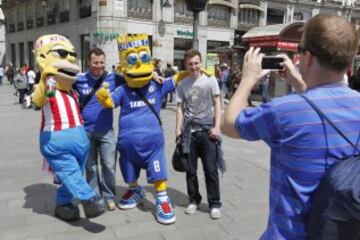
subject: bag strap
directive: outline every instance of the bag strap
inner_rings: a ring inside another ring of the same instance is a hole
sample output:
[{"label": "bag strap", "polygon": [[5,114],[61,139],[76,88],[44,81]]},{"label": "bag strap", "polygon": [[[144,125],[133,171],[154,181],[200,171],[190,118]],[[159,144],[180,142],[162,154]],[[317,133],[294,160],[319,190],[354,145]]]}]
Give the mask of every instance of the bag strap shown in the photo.
[{"label": "bag strap", "polygon": [[94,95],[97,90],[98,90],[105,78],[106,75],[107,77],[107,72],[103,72],[105,73],[95,82],[94,86],[91,91],[86,97],[82,103],[81,101],[80,108],[81,113],[82,111]]},{"label": "bag strap", "polygon": [[337,127],[336,126],[321,110],[307,97],[306,96],[301,94],[300,96],[316,111],[319,116],[327,121],[337,132],[338,133],[354,148],[354,150],[360,153],[360,151],[358,147],[349,139],[348,139],[342,131]]},{"label": "bag strap", "polygon": [[142,101],[144,101],[146,104],[150,109],[156,117],[158,121],[160,126],[162,126],[162,122],[154,107],[143,94],[142,95],[138,89],[134,89],[135,93],[140,97]]}]

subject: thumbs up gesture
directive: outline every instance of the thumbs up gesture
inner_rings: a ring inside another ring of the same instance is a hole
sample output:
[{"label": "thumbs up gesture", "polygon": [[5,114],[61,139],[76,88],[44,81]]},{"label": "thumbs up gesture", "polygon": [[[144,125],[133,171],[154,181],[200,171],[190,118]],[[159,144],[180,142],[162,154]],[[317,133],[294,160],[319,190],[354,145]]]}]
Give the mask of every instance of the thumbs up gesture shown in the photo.
[{"label": "thumbs up gesture", "polygon": [[109,92],[109,87],[108,83],[104,82],[102,85],[102,87],[97,91],[96,95],[97,99],[103,107],[108,108],[114,108],[115,106],[112,100],[110,90]]}]

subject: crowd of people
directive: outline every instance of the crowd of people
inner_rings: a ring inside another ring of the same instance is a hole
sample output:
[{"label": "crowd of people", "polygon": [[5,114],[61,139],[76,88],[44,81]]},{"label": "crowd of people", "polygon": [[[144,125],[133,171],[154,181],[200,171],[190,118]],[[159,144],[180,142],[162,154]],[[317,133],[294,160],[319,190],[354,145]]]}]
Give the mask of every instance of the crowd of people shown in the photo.
[{"label": "crowd of people", "polygon": [[[231,77],[227,64],[220,65],[217,78],[202,70],[202,58],[199,51],[191,49],[185,52],[185,74],[177,81],[177,69],[167,64],[165,71],[161,71],[160,60],[154,59],[154,81],[136,91],[128,86],[124,78],[113,71],[105,72],[106,54],[99,48],[92,49],[88,56],[88,71],[77,75],[77,80],[73,87],[79,97],[81,113],[90,145],[86,168],[86,180],[97,195],[105,201],[108,210],[134,208],[145,199],[143,188],[137,183],[140,170],[145,168],[148,182],[153,183],[156,191],[156,218],[161,224],[175,223],[175,212],[166,190],[168,177],[164,149],[164,138],[159,117],[160,101],[169,95],[170,101],[174,101],[173,93],[176,88],[176,142],[181,145],[182,151],[188,158],[188,168],[186,172],[186,183],[189,202],[185,209],[186,214],[194,214],[202,200],[197,173],[199,157],[203,166],[210,218],[220,219],[222,205],[218,172],[224,168],[221,150],[221,134],[250,141],[263,140],[271,149],[270,164],[269,218],[267,227],[260,240],[346,239],[355,240],[360,236],[360,220],[358,211],[360,190],[353,193],[352,200],[341,202],[346,196],[337,197],[339,193],[327,192],[329,198],[338,197],[336,203],[325,203],[330,213],[319,215],[313,204],[317,197],[316,191],[325,174],[342,160],[360,154],[357,149],[360,136],[360,94],[344,84],[344,75],[351,64],[358,49],[358,34],[350,22],[339,16],[323,14],[312,18],[305,24],[298,51],[301,56],[298,69],[286,54],[279,54],[284,60],[280,73],[293,91],[288,95],[270,100],[267,93],[271,71],[261,69],[261,61],[264,55],[259,48],[251,47],[245,55],[243,69],[237,67]],[[16,69],[10,65],[3,70],[10,83],[15,85],[19,92],[19,103],[35,84],[35,73],[30,69]],[[120,202],[116,203],[115,177],[116,151],[120,154],[119,162],[124,181],[129,188],[121,197]],[[260,84],[264,102],[256,107],[249,107],[249,99],[252,88]],[[113,108],[121,105],[120,128],[117,140],[113,131]],[[340,128],[349,141],[343,139],[314,107],[313,103]],[[232,78],[234,93],[225,108],[225,96],[229,87],[227,83]],[[71,221],[78,220],[59,214],[61,219]],[[147,62],[147,56],[143,56],[142,62]],[[150,144],[157,144],[154,150]],[[151,104],[155,109],[150,112]]]}]

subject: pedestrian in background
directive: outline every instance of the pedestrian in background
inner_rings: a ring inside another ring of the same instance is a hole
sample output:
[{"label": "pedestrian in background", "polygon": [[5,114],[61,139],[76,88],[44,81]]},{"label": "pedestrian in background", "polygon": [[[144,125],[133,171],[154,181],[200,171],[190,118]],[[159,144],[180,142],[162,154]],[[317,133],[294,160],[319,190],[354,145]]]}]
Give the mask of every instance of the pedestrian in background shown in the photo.
[{"label": "pedestrian in background", "polygon": [[22,104],[25,98],[26,93],[27,95],[28,85],[27,78],[25,72],[19,69],[16,74],[14,78],[14,85],[18,94],[19,98],[19,104]]},{"label": "pedestrian in background", "polygon": [[[108,73],[105,72],[106,59],[105,54],[100,48],[92,48],[88,55],[88,71],[77,76],[77,80],[73,87],[78,92],[82,115],[84,122],[84,126],[90,141],[90,145],[88,161],[86,169],[86,178],[91,187],[95,190],[103,197],[107,204],[108,210],[115,210],[116,206],[114,201],[115,195],[115,179],[116,157],[115,159],[116,143],[113,131],[113,109],[105,108],[98,102],[94,93],[89,97],[90,94],[98,81],[102,81],[108,84],[109,90],[112,91],[118,86],[119,80],[114,72]],[[98,83],[98,89],[102,85]]]},{"label": "pedestrian in background", "polygon": [[[226,110],[222,130],[225,135],[250,141],[261,140],[265,141],[271,149],[270,188],[269,194],[270,204],[268,225],[260,240],[275,240],[340,239],[354,239],[360,230],[359,223],[355,222],[351,225],[341,225],[341,219],[331,219],[328,223],[328,236],[317,237],[309,236],[307,225],[317,187],[326,170],[340,159],[354,155],[354,148],[347,142],[329,125],[311,107],[300,94],[315,102],[328,118],[336,123],[353,143],[357,143],[360,130],[360,94],[348,88],[342,80],[347,68],[351,65],[358,48],[358,36],[352,24],[342,17],[328,14],[321,14],[312,18],[305,23],[304,30],[299,47],[300,59],[299,74],[292,62],[285,54],[279,55],[285,59],[283,64],[285,81],[299,94],[293,93],[273,100],[254,108],[247,108],[247,99],[251,90],[268,72],[261,69],[262,55],[259,48],[255,49],[251,47],[244,57],[243,76],[240,86],[230,101]],[[319,228],[323,226],[319,223],[312,228]]]},{"label": "pedestrian in background", "polygon": [[28,81],[28,90],[29,90],[28,92],[30,95],[33,90],[33,86],[35,85],[35,81],[36,75],[32,68],[30,66],[27,73],[26,73]]},{"label": "pedestrian in background", "polygon": [[[171,64],[168,63],[166,68],[164,72],[164,77],[167,78],[172,77],[176,73],[173,69],[171,65]],[[175,92],[171,91],[169,95],[170,95],[169,98],[169,102],[172,102],[173,100],[173,93]],[[167,94],[166,98],[167,100],[167,96],[168,96]]]},{"label": "pedestrian in background", "polygon": [[220,117],[221,113],[220,92],[218,84],[215,77],[209,77],[201,72],[201,53],[196,50],[188,50],[185,54],[185,66],[190,75],[179,83],[177,89],[176,131],[176,136],[177,142],[181,142],[182,152],[189,155],[189,169],[186,174],[187,189],[189,200],[189,204],[184,213],[191,214],[195,213],[202,199],[199,189],[199,183],[197,175],[198,157],[202,158],[201,159],[205,175],[207,198],[209,205],[211,218],[216,219],[221,217],[220,187],[218,173],[218,147],[217,142],[220,136]]}]

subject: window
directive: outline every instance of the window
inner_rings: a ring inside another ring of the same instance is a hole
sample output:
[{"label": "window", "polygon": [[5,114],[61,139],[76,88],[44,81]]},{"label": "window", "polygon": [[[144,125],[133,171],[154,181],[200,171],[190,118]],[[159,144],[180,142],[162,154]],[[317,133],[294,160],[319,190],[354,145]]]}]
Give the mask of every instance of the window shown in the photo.
[{"label": "window", "polygon": [[38,0],[36,4],[36,26],[39,27],[44,26],[44,14],[43,7],[40,0]]},{"label": "window", "polygon": [[49,25],[56,24],[57,20],[58,12],[58,4],[57,0],[48,0],[47,15],[47,24]]},{"label": "window", "polygon": [[243,8],[239,9],[239,14],[238,19],[239,25],[243,25],[258,26],[259,24],[260,15],[260,11],[256,9],[248,8]]},{"label": "window", "polygon": [[24,59],[24,43],[19,43],[19,60],[20,60],[19,64],[21,64],[18,66],[23,66],[25,62]]},{"label": "window", "polygon": [[15,43],[14,43],[10,45],[11,49],[11,60],[14,65],[16,65],[16,47]]},{"label": "window", "polygon": [[19,5],[18,9],[17,10],[17,30],[19,31],[23,31],[24,29],[24,20],[25,16],[24,7],[23,5]]},{"label": "window", "polygon": [[128,0],[128,15],[129,17],[145,19],[152,19],[152,0]]},{"label": "window", "polygon": [[60,6],[60,22],[65,22],[69,21],[70,4],[70,0],[62,0]]},{"label": "window", "polygon": [[33,45],[33,41],[30,41],[26,44],[28,44],[28,53],[29,65],[33,70],[34,68],[34,58],[33,47],[34,49]]},{"label": "window", "polygon": [[193,19],[193,13],[190,11],[188,11],[184,0],[175,0],[174,4],[175,14],[175,22],[183,23],[187,23],[191,24],[193,22],[192,17]]},{"label": "window", "polygon": [[220,5],[210,5],[208,9],[208,25],[213,26],[226,27],[230,27],[230,11],[231,11],[229,7]]},{"label": "window", "polygon": [[284,10],[276,9],[272,8],[268,8],[267,11],[267,25],[276,24],[280,24],[284,23],[284,18],[285,14]]},{"label": "window", "polygon": [[79,6],[79,17],[82,18],[88,17],[91,16],[91,0],[78,0]]},{"label": "window", "polygon": [[14,32],[15,32],[15,13],[14,9],[11,9],[9,12],[8,27],[8,31],[9,33]]},{"label": "window", "polygon": [[33,27],[33,18],[34,20],[33,11],[33,6],[31,2],[28,2],[26,5],[26,28],[28,29],[32,29]]}]

